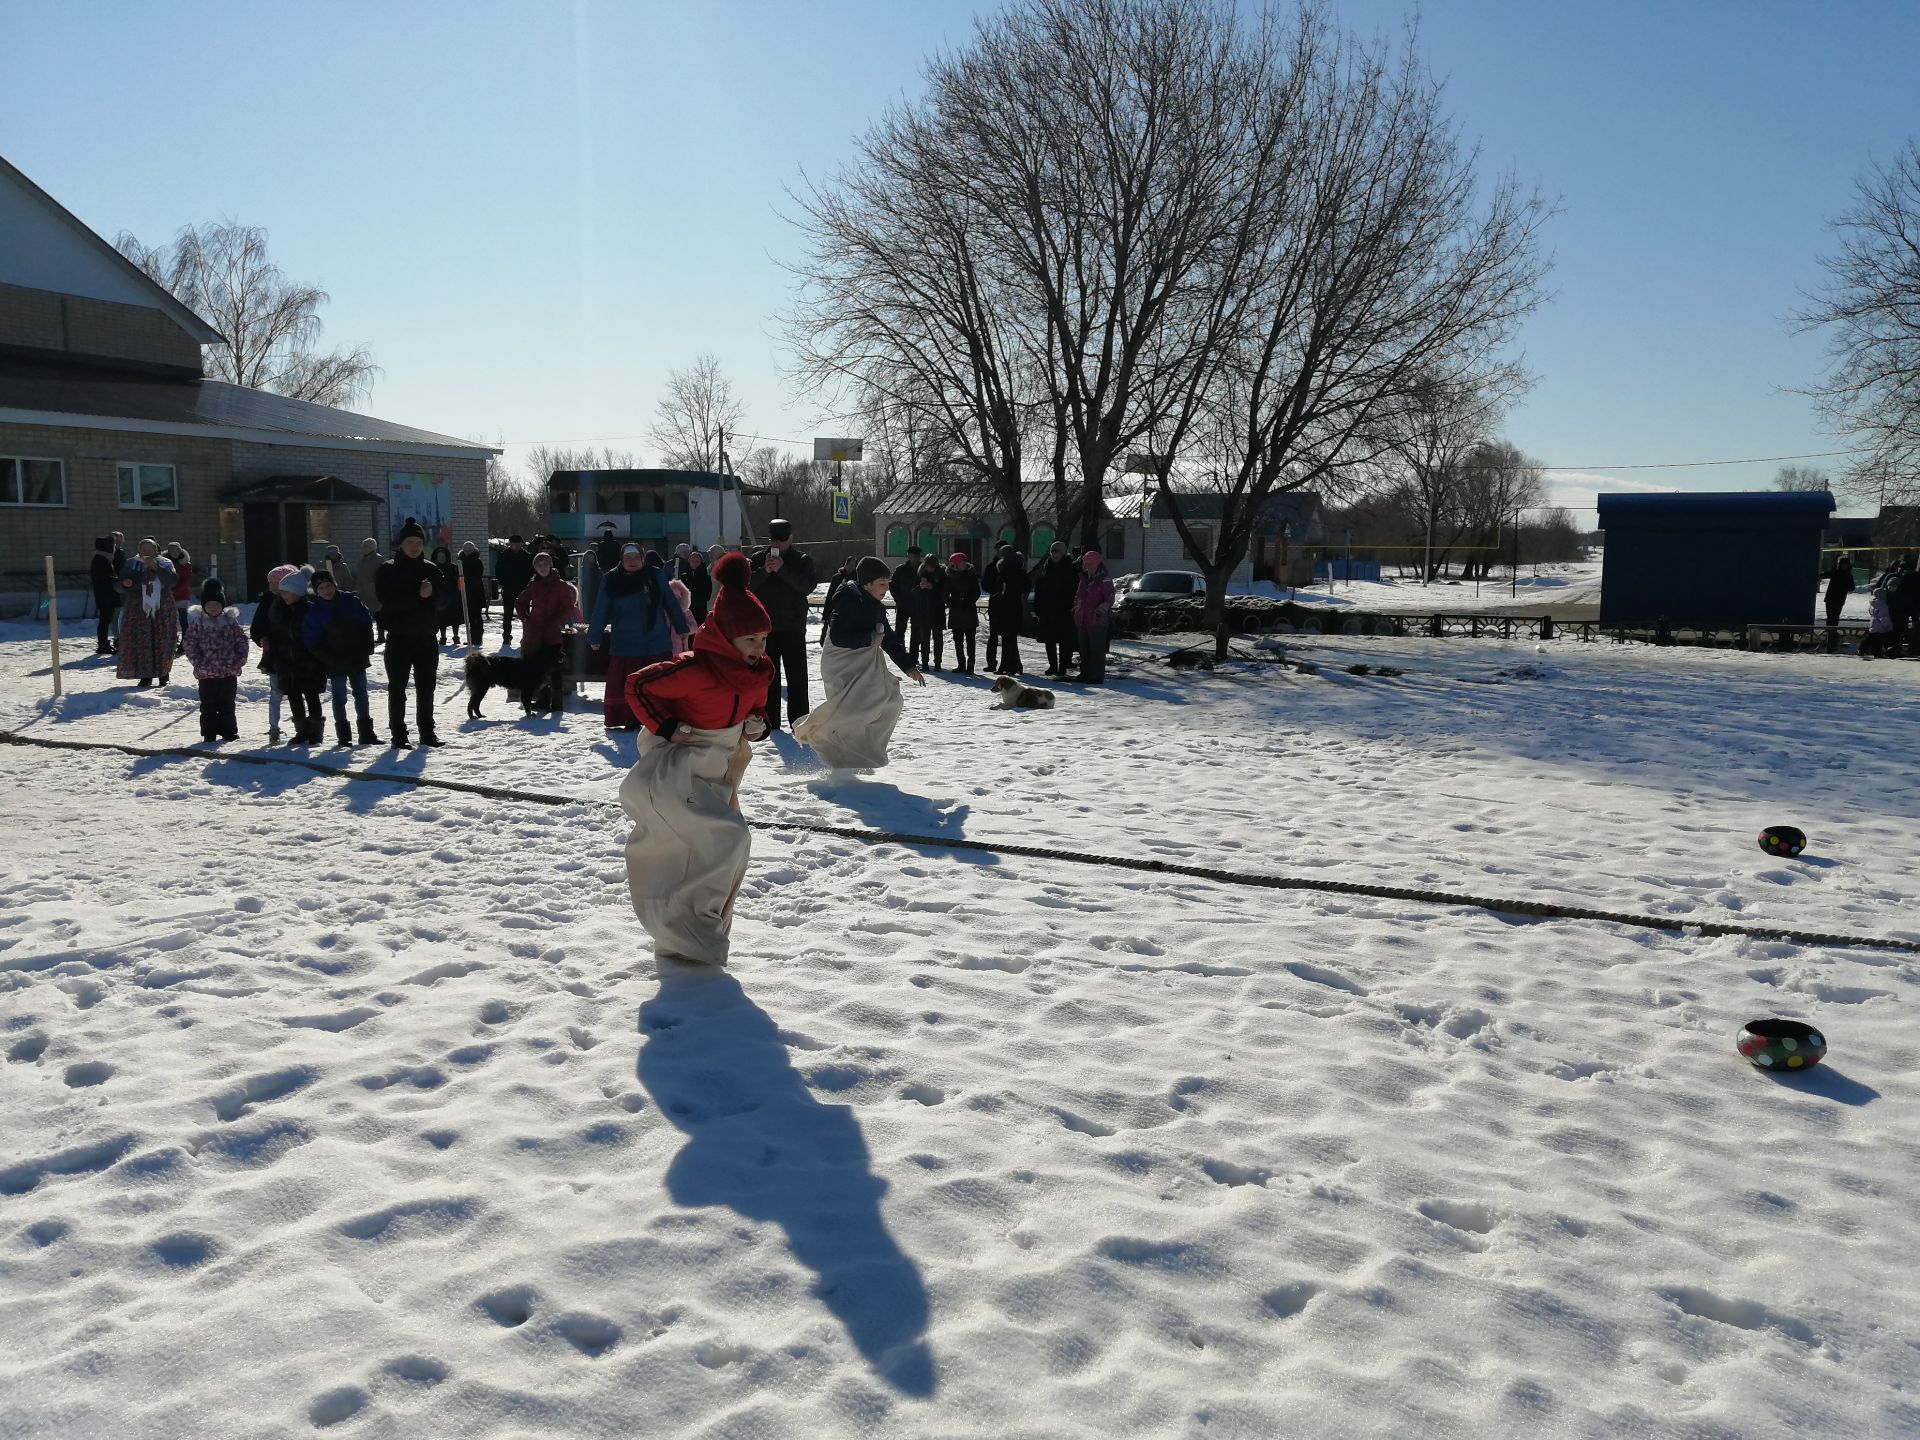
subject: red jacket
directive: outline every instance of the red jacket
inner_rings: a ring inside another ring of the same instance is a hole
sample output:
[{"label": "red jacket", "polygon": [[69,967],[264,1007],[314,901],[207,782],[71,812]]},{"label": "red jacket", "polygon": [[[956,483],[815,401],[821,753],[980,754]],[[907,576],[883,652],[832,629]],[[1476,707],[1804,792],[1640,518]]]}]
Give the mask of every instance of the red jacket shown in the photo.
[{"label": "red jacket", "polygon": [[558,646],[562,643],[564,628],[577,609],[577,592],[575,586],[552,572],[544,581],[538,575],[520,592],[514,608],[523,623],[522,654],[538,649]]},{"label": "red jacket", "polygon": [[185,561],[175,562],[173,598],[177,606],[192,603],[194,596],[194,571],[191,564]]},{"label": "red jacket", "polygon": [[750,666],[709,620],[696,630],[691,653],[645,667],[627,680],[627,700],[634,713],[650,731],[667,738],[681,724],[703,729],[723,729],[764,712],[773,666],[764,656]]}]

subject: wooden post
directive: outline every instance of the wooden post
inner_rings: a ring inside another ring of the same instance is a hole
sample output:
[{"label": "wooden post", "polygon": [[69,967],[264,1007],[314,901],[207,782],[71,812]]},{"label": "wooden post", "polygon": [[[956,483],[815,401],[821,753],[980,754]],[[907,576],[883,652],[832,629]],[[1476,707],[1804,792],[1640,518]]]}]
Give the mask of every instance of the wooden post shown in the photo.
[{"label": "wooden post", "polygon": [[464,570],[463,564],[456,582],[459,599],[459,608],[460,624],[467,637],[466,652],[469,656],[474,652],[473,633],[467,603]]},{"label": "wooden post", "polygon": [[53,697],[58,698],[63,695],[58,623],[56,582],[53,557],[49,554],[45,558],[45,576],[48,599]]}]

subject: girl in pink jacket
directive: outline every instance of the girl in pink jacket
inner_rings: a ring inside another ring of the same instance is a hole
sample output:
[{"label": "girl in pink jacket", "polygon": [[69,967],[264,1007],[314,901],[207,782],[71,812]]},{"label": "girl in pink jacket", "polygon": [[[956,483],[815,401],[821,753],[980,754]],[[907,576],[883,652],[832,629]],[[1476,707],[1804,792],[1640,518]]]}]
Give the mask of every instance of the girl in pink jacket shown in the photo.
[{"label": "girl in pink jacket", "polygon": [[239,624],[234,612],[226,606],[222,581],[210,577],[202,589],[200,606],[190,622],[183,645],[199,684],[200,724],[203,742],[237,739],[236,701],[238,676],[243,672],[250,652],[249,635]]}]

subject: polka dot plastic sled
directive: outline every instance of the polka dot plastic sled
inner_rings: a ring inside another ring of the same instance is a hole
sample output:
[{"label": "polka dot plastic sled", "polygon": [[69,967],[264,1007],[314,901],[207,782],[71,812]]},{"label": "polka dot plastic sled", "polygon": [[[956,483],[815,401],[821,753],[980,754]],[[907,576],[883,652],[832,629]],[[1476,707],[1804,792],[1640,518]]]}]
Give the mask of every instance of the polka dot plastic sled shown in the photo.
[{"label": "polka dot plastic sled", "polygon": [[1759,834],[1758,843],[1763,852],[1775,856],[1791,858],[1800,855],[1807,846],[1807,838],[1804,832],[1797,827],[1780,825],[1767,827]]},{"label": "polka dot plastic sled", "polygon": [[1827,1047],[1824,1035],[1803,1022],[1787,1019],[1759,1019],[1747,1023],[1737,1037],[1737,1050],[1757,1068],[1777,1072],[1804,1070],[1816,1066],[1825,1055]]}]

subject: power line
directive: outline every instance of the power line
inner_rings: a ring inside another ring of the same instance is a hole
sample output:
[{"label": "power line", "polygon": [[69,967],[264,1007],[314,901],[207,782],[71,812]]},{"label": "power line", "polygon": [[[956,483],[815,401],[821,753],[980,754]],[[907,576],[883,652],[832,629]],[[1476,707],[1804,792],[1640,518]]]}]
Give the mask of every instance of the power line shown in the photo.
[{"label": "power line", "polygon": [[[537,445],[592,444],[612,441],[649,438],[649,432],[632,432],[626,434],[591,437],[572,437],[502,440],[498,442],[502,445]],[[767,436],[728,430],[729,439],[743,438],[804,447],[812,442],[782,437]]]},{"label": "power line", "polygon": [[1652,469],[1692,468],[1777,462],[1846,456],[1865,452],[1855,450],[1830,452],[1818,452],[1806,454],[1696,461],[1602,465],[1548,465],[1541,468],[1550,472],[1581,471],[1606,471]]}]

